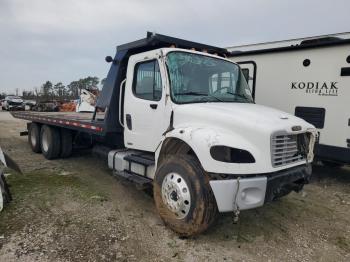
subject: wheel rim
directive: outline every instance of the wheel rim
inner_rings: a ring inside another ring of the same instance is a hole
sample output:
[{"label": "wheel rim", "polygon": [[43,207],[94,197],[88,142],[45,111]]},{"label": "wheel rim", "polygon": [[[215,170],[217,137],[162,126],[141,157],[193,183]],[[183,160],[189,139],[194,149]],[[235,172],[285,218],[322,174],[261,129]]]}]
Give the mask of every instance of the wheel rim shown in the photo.
[{"label": "wheel rim", "polygon": [[48,143],[49,137],[48,139],[48,134],[47,132],[43,132],[42,139],[42,147],[43,151],[47,152],[49,147],[49,141]]},{"label": "wheel rim", "polygon": [[186,182],[180,174],[174,173],[170,173],[165,176],[162,185],[162,199],[164,203],[171,212],[174,213],[177,219],[182,219],[188,215],[191,205],[191,200],[190,191],[188,186]]},{"label": "wheel rim", "polygon": [[37,142],[36,135],[34,132],[31,132],[31,137],[30,135],[31,143],[33,146],[36,146]]}]

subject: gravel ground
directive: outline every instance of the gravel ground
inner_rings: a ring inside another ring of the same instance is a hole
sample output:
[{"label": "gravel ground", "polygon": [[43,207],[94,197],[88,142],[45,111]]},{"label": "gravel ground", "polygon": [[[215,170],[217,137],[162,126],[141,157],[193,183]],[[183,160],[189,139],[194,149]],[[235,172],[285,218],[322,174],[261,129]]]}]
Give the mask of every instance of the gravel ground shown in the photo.
[{"label": "gravel ground", "polygon": [[238,224],[232,224],[232,214],[221,214],[211,229],[196,238],[182,239],[163,225],[157,214],[152,197],[129,183],[112,177],[104,162],[91,156],[89,152],[75,152],[70,159],[49,161],[39,154],[32,153],[27,143],[27,137],[19,137],[19,131],[25,130],[25,121],[13,119],[8,112],[0,112],[0,145],[8,154],[16,160],[26,175],[10,174],[8,178],[14,200],[0,215],[0,261],[350,261],[350,168],[332,169],[315,165],[313,180],[301,194],[292,193],[280,200],[257,209],[242,212]]}]

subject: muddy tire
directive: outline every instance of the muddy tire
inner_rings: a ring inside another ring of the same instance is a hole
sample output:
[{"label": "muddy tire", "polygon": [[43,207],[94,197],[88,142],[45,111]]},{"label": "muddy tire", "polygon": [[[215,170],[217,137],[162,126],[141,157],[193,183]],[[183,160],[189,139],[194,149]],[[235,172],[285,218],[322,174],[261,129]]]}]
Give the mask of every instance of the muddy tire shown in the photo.
[{"label": "muddy tire", "polygon": [[60,157],[65,158],[69,157],[72,153],[73,141],[72,132],[69,130],[65,129],[61,129],[61,148]]},{"label": "muddy tire", "polygon": [[54,159],[60,156],[61,142],[59,129],[45,125],[43,125],[41,129],[40,138],[40,145],[42,153],[46,159],[50,159],[48,160]]},{"label": "muddy tire", "polygon": [[166,225],[182,236],[194,236],[206,230],[214,221],[218,213],[215,198],[209,184],[209,179],[207,175],[203,170],[197,159],[188,155],[173,155],[164,160],[158,169],[155,176],[154,183],[154,197],[156,206],[160,216]]},{"label": "muddy tire", "polygon": [[40,140],[40,125],[39,125],[35,123],[31,123],[28,132],[28,142],[30,145],[33,152],[37,153],[41,153]]}]

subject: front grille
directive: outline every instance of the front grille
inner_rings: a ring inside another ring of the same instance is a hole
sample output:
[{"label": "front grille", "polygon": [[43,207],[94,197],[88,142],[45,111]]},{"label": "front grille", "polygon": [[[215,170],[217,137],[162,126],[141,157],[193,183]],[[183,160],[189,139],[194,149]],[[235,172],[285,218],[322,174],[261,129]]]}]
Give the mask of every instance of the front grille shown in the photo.
[{"label": "front grille", "polygon": [[[300,139],[298,139],[298,135],[277,134],[272,137],[271,146],[271,151],[272,163],[273,167],[278,167],[296,162],[300,161],[305,159],[305,154],[301,154],[298,143],[300,143]],[[305,134],[300,134],[303,135]]]}]

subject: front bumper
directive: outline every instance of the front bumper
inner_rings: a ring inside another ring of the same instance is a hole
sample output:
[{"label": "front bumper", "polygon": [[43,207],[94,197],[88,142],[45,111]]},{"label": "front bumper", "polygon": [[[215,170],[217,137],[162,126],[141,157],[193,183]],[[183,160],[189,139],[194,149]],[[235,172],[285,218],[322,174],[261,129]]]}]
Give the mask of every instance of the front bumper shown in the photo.
[{"label": "front bumper", "polygon": [[308,183],[310,179],[312,171],[311,165],[303,165],[276,172],[248,178],[244,178],[240,177],[235,179],[215,180],[211,180],[210,184],[216,200],[219,212],[228,212],[238,210],[236,209],[243,210],[250,209],[262,206],[264,203],[272,201],[289,193],[293,190],[297,192],[301,190],[304,184]]}]

